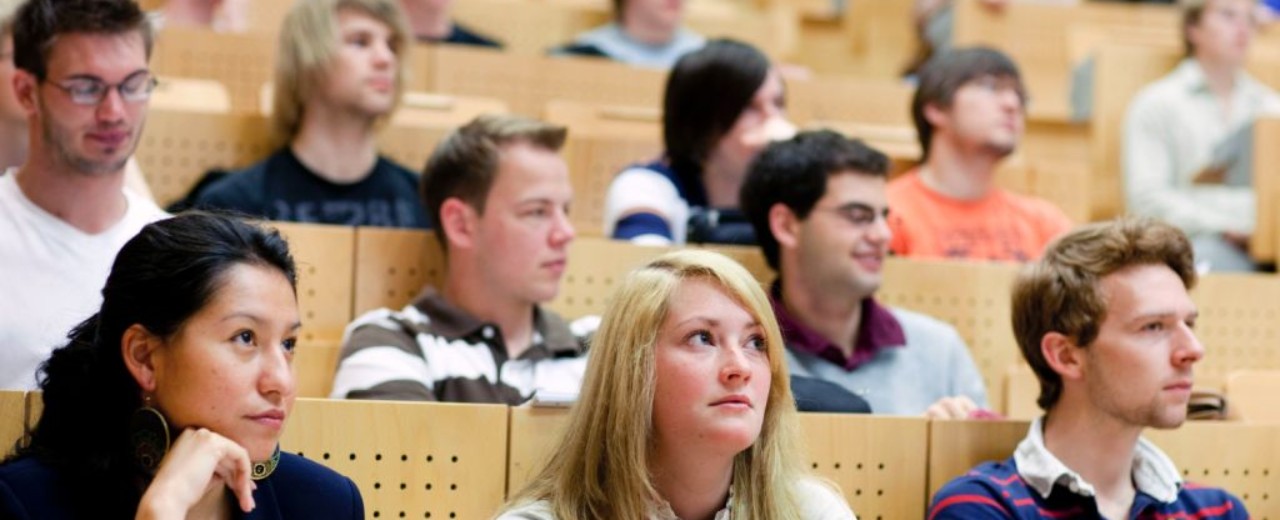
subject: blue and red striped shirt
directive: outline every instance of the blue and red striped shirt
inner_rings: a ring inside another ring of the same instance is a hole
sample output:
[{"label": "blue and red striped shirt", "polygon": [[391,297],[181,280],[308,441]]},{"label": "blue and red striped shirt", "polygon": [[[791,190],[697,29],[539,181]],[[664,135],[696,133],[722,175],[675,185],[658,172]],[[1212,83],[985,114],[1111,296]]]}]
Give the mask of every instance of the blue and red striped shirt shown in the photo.
[{"label": "blue and red striped shirt", "polygon": [[[935,496],[929,509],[928,520],[973,519],[1101,519],[1092,486],[1067,467],[1044,446],[1041,430],[1042,418],[1032,423],[1028,436],[1019,445],[1014,455],[1005,461],[984,463],[944,486]],[[1212,520],[1249,519],[1249,514],[1240,499],[1223,490],[1183,482],[1169,458],[1152,444],[1140,438],[1134,452],[1134,481],[1137,492],[1127,518],[1133,520]]]}]

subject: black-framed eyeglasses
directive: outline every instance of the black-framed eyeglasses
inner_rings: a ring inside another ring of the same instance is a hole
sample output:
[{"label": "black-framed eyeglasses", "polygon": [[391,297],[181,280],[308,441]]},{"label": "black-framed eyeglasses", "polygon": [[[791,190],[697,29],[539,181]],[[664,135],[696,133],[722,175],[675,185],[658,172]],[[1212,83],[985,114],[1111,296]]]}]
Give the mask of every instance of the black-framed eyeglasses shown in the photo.
[{"label": "black-framed eyeglasses", "polygon": [[116,84],[109,84],[97,78],[89,77],[78,77],[50,83],[64,91],[68,94],[72,102],[79,105],[96,105],[101,103],[112,89],[118,91],[124,102],[135,103],[147,101],[158,84],[158,80],[148,71],[138,71]]}]

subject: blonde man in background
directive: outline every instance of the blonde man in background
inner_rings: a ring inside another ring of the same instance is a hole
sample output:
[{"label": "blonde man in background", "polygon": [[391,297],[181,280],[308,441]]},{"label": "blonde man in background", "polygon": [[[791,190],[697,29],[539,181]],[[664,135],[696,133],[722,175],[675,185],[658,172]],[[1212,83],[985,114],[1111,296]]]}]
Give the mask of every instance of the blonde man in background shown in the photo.
[{"label": "blonde man in background", "polygon": [[411,171],[378,154],[376,147],[376,130],[394,111],[402,93],[405,71],[402,55],[412,40],[396,0],[310,0],[296,3],[282,25],[275,81],[271,125],[282,147],[266,160],[223,178],[196,196],[196,206],[232,210],[272,220],[346,225],[415,228],[430,227],[417,195],[417,178]]},{"label": "blonde man in background", "polygon": [[158,10],[160,14],[160,21],[165,27],[204,28],[219,32],[243,32],[248,29],[247,14],[250,0],[168,0],[161,3],[162,7]]}]

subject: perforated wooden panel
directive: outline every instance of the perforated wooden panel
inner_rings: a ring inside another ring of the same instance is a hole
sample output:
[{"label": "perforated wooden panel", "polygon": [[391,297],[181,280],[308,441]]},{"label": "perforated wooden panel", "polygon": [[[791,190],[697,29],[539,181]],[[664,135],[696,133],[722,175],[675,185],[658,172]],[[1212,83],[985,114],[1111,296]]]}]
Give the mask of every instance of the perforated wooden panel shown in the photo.
[{"label": "perforated wooden panel", "polygon": [[1039,381],[1030,367],[1024,363],[1020,363],[1009,368],[1003,386],[1003,410],[1005,415],[1012,419],[1031,420],[1043,414],[1037,403],[1040,391]]},{"label": "perforated wooden panel", "polygon": [[257,33],[243,33],[237,34],[219,33],[208,30],[168,28],[159,34],[151,60],[152,69],[159,75],[216,80],[228,88],[233,111],[240,113],[257,113],[259,92],[263,84],[271,80],[274,70],[278,43],[275,34]]},{"label": "perforated wooden panel", "polygon": [[436,146],[454,127],[443,125],[415,125],[397,124],[385,129],[378,134],[378,148],[380,153],[388,157],[413,172],[419,173],[423,170],[430,155]]},{"label": "perforated wooden panel", "polygon": [[1280,171],[1280,147],[1273,145],[1280,141],[1280,119],[1274,118],[1260,118],[1255,124],[1253,138],[1253,171],[1261,174],[1252,175],[1256,202],[1255,227],[1250,244],[1250,254],[1256,259],[1262,261],[1275,261],[1280,250],[1280,201],[1280,182],[1272,175],[1261,173]]},{"label": "perforated wooden panel", "polygon": [[702,244],[693,246],[723,254],[733,259],[746,268],[767,292],[770,285],[776,277],[776,273],[769,267],[761,249],[756,246],[745,246],[710,244]]},{"label": "perforated wooden panel", "polygon": [[1275,396],[1280,395],[1280,369],[1238,369],[1232,371],[1226,380],[1225,392],[1232,414],[1238,416],[1247,422],[1257,422],[1280,423],[1280,411],[1274,404]]},{"label": "perforated wooden panel", "polygon": [[454,46],[438,46],[427,50],[432,69],[428,76],[427,90],[444,93],[495,98],[505,101],[512,112],[534,117],[540,116],[547,102],[554,99],[573,99],[586,102],[634,106],[659,106],[665,75],[660,71],[635,68],[602,60],[525,56],[480,49],[461,48]]},{"label": "perforated wooden panel", "polygon": [[599,315],[603,312],[616,287],[628,273],[670,249],[661,247],[636,246],[630,243],[599,238],[583,237],[577,239],[570,245],[568,265],[562,280],[559,295],[546,306],[569,319],[590,315]]},{"label": "perforated wooden panel", "polygon": [[1189,422],[1176,430],[1163,431],[1148,429],[1143,435],[1165,451],[1182,472],[1184,479],[1194,483],[1221,487],[1240,497],[1254,520],[1280,520],[1280,445],[1275,440],[1280,437],[1280,425],[1212,422]]},{"label": "perforated wooden panel", "polygon": [[357,317],[366,312],[380,308],[399,309],[408,303],[428,285],[439,288],[445,274],[443,256],[438,242],[431,232],[412,230],[361,227],[356,230],[355,296],[353,304],[353,315]]},{"label": "perforated wooden panel", "polygon": [[905,128],[911,131],[912,125],[909,108],[914,89],[903,82],[892,79],[875,79],[824,77],[788,82],[788,113],[801,123],[813,120],[834,121]]},{"label": "perforated wooden panel", "polygon": [[918,260],[891,258],[885,262],[882,287],[875,295],[881,302],[926,314],[952,325],[965,341],[984,379],[990,403],[997,407],[999,393],[1007,367],[1022,362],[1011,328],[1011,288],[1018,269],[1016,264]]},{"label": "perforated wooden panel", "polygon": [[532,2],[525,0],[469,0],[454,3],[452,13],[458,20],[477,31],[501,40],[508,52],[526,55],[543,55],[552,47],[568,43],[581,33],[610,21],[611,14],[605,2],[591,5],[562,2]]},{"label": "perforated wooden panel", "polygon": [[507,407],[495,405],[354,401],[298,399],[280,442],[282,448],[323,464],[351,478],[361,490],[368,518],[489,519],[504,499],[507,435]]},{"label": "perforated wooden panel", "polygon": [[1205,356],[1196,366],[1196,379],[1213,378],[1224,381],[1232,370],[1244,368],[1265,369],[1280,369],[1280,351],[1276,347],[1280,339],[1280,279],[1270,275],[1241,275],[1211,274],[1201,278],[1192,295],[1200,313],[1195,332],[1205,349]]},{"label": "perforated wooden panel", "polygon": [[159,204],[165,206],[185,196],[206,171],[214,168],[231,169],[244,167],[265,157],[272,152],[267,122],[262,116],[241,114],[233,115],[151,110],[135,156],[144,175]]},{"label": "perforated wooden panel", "polygon": [[570,216],[579,236],[604,236],[605,203],[609,187],[616,175],[629,166],[651,161],[659,157],[662,151],[660,140],[580,134],[571,129],[563,154],[570,169],[570,178],[575,192]]},{"label": "perforated wooden panel", "polygon": [[27,424],[26,405],[26,391],[0,390],[0,460],[6,458],[12,451],[25,432]]},{"label": "perforated wooden panel", "polygon": [[1102,45],[1097,51],[1093,90],[1092,142],[1094,201],[1092,215],[1094,219],[1109,218],[1124,212],[1123,187],[1122,150],[1124,118],[1133,97],[1141,88],[1162,76],[1172,69],[1181,57],[1177,50],[1114,43]]},{"label": "perforated wooden panel", "polygon": [[[920,418],[800,413],[801,432],[807,449],[809,469],[837,484],[859,517],[865,519],[921,518],[924,514],[927,455],[928,421]],[[567,426],[568,410],[529,408],[513,408],[511,415],[511,436],[510,463],[508,468],[509,494],[516,493],[542,465]]]},{"label": "perforated wooden panel", "polygon": [[171,77],[159,78],[158,83],[149,100],[150,110],[168,110],[193,112],[226,113],[231,112],[231,102],[229,93],[223,84],[215,80]]},{"label": "perforated wooden panel", "polygon": [[332,388],[333,381],[341,350],[340,341],[319,341],[310,343],[301,343],[295,347],[292,364],[297,396],[309,398],[327,398]]},{"label": "perforated wooden panel", "polygon": [[289,243],[298,271],[298,296],[301,318],[303,326],[299,338],[299,344],[339,341],[346,326],[351,320],[351,306],[353,288],[355,227],[274,222],[269,224],[279,230]]},{"label": "perforated wooden panel", "polygon": [[929,457],[928,498],[932,497],[941,487],[954,478],[961,476],[980,463],[988,461],[1003,461],[1012,455],[1017,445],[1027,434],[1030,423],[1026,421],[930,421],[929,426]]},{"label": "perforated wooden panel", "polygon": [[928,453],[921,448],[928,443],[928,421],[922,418],[840,414],[801,414],[801,429],[808,451],[811,469],[816,473],[833,481],[838,485],[859,518],[865,520],[886,520],[924,517],[925,511],[925,486],[927,477]]},{"label": "perforated wooden panel", "polygon": [[536,473],[543,468],[568,424],[569,408],[523,407],[510,407],[510,439],[507,474],[507,497],[512,497],[522,489]]}]

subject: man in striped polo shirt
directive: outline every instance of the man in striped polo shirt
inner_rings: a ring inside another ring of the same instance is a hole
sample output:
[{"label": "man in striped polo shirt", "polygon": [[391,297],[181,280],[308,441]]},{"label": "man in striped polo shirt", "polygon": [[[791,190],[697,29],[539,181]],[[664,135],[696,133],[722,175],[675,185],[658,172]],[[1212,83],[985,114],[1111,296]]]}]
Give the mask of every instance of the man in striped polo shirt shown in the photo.
[{"label": "man in striped polo shirt", "polygon": [[446,277],[440,290],[429,288],[402,310],[379,309],[365,314],[348,327],[332,393],[333,398],[416,400],[519,404],[538,394],[540,399],[573,399],[577,394],[585,368],[585,336],[595,330],[595,317],[570,324],[538,305],[556,297],[574,232],[567,215],[572,193],[567,166],[558,153],[566,138],[565,128],[515,116],[481,116],[447,136],[429,158],[421,183],[421,191],[447,260]]},{"label": "man in striped polo shirt", "polygon": [[985,463],[943,487],[934,498],[928,519],[1151,518],[1243,519],[1249,516],[1241,501],[1223,490],[1184,483],[1174,463],[1158,448],[1140,437],[1144,428],[1176,429],[1185,419],[1192,386],[1193,365],[1205,354],[1192,329],[1199,314],[1187,291],[1197,282],[1192,249],[1186,235],[1168,224],[1148,219],[1127,219],[1081,227],[1051,244],[1041,260],[1022,274],[1013,290],[1013,326],[1021,351],[1041,382],[1038,402],[1046,414],[1032,423],[1029,433],[1007,461]]}]

